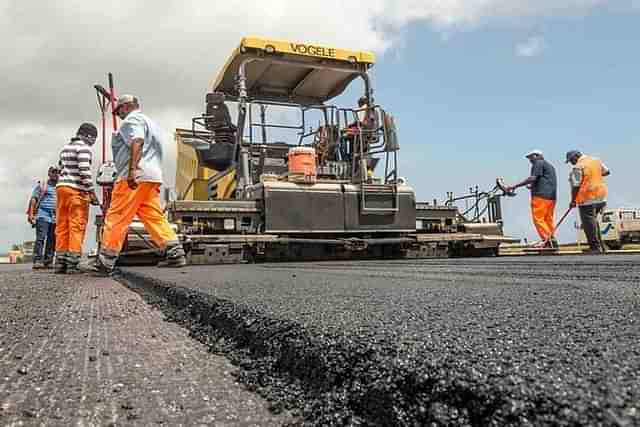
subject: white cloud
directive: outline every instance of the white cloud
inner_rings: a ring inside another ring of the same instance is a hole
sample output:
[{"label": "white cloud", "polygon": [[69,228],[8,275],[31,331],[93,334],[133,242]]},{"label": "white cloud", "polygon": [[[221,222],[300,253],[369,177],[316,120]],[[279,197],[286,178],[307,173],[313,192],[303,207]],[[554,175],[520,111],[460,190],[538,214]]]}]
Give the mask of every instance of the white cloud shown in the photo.
[{"label": "white cloud", "polygon": [[532,17],[581,15],[589,12],[599,6],[624,2],[624,0],[474,0],[434,0],[430,1],[418,0],[402,0],[398,1],[376,1],[375,17],[388,25],[395,26],[401,26],[413,20],[426,20],[434,23],[441,27],[455,27],[474,26],[498,19]]},{"label": "white cloud", "polygon": [[166,0],[159,2],[136,0],[114,0],[108,4],[94,0],[62,0],[56,1],[0,0],[0,91],[3,101],[0,107],[0,147],[3,151],[0,162],[0,210],[3,214],[0,224],[0,251],[31,233],[21,218],[29,188],[57,155],[57,151],[82,121],[98,121],[93,83],[104,82],[107,70],[115,73],[116,83],[121,90],[137,94],[143,100],[143,108],[170,132],[173,128],[190,126],[189,117],[202,111],[204,94],[208,84],[242,36],[252,34],[384,52],[397,41],[407,23],[422,21],[448,32],[491,24],[497,20],[509,20],[516,23],[527,17],[586,15],[601,6],[628,4],[626,0],[311,0],[295,2],[284,0],[254,1]]},{"label": "white cloud", "polygon": [[544,38],[540,36],[531,36],[526,41],[516,44],[516,52],[518,56],[525,57],[534,57],[539,56],[544,53],[547,48],[547,44]]}]

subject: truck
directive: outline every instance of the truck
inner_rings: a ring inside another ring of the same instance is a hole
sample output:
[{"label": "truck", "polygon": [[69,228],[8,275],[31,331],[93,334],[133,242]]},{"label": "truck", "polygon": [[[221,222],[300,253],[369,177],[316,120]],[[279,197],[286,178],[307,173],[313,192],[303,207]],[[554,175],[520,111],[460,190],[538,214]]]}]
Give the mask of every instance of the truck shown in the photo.
[{"label": "truck", "polygon": [[[610,249],[615,250],[622,249],[623,245],[631,243],[636,243],[640,242],[640,209],[634,208],[617,208],[613,209],[605,209],[602,214],[598,219],[603,243]],[[587,244],[587,239],[580,223],[578,226],[578,244]]]}]

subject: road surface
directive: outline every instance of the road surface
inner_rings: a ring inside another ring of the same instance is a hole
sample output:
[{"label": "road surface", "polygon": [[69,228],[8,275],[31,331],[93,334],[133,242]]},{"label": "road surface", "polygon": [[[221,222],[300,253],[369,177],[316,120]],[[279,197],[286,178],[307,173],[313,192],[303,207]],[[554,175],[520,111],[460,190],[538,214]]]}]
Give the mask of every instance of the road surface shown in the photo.
[{"label": "road surface", "polygon": [[236,369],[226,358],[209,353],[206,347],[189,337],[186,330],[162,319],[162,313],[145,303],[140,296],[113,280],[80,276],[61,276],[46,272],[32,272],[28,267],[0,266],[0,426],[92,426],[151,425],[278,426],[291,421],[290,416],[269,411],[271,404],[248,390],[236,380]]},{"label": "road surface", "polygon": [[154,268],[127,268],[123,276],[150,301],[158,304],[170,319],[191,329],[192,335],[242,368],[241,381],[279,406],[296,411],[311,425],[616,425],[623,426],[640,425],[640,256],[617,255],[361,262],[344,262],[194,267],[174,271]]}]

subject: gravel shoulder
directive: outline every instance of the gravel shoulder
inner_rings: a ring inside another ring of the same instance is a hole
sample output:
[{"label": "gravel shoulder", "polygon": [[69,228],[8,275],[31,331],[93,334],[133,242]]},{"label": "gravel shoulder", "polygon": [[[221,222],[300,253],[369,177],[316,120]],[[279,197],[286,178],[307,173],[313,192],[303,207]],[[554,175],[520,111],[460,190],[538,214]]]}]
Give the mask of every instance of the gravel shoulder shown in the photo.
[{"label": "gravel shoulder", "polygon": [[226,358],[210,353],[207,347],[189,337],[188,331],[173,323],[164,322],[162,313],[145,303],[139,295],[113,280],[81,276],[61,276],[46,272],[33,272],[25,268],[0,266],[0,425],[204,425],[227,426],[276,426],[289,423],[293,418],[287,413],[276,414],[269,410],[270,403],[248,390],[237,381],[237,369]]},{"label": "gravel shoulder", "polygon": [[640,258],[633,256],[570,256],[457,260],[252,265],[192,267],[178,271],[138,268],[126,269],[127,282],[163,309],[170,319],[190,328],[192,335],[241,366],[240,380],[283,408],[299,411],[308,424],[425,425],[640,425]]}]

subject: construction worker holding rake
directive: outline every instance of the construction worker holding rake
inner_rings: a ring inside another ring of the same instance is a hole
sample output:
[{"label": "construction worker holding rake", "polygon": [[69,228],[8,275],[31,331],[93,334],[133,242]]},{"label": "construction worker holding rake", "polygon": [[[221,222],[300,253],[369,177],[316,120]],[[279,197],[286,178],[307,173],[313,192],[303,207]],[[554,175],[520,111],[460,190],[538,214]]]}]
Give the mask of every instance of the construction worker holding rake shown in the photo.
[{"label": "construction worker holding rake", "polygon": [[566,153],[566,163],[573,165],[569,179],[572,189],[572,196],[570,204],[570,209],[578,207],[583,229],[587,238],[590,247],[589,254],[599,254],[605,252],[598,219],[606,205],[608,190],[604,177],[609,176],[611,172],[600,159],[586,155],[575,149]]}]

